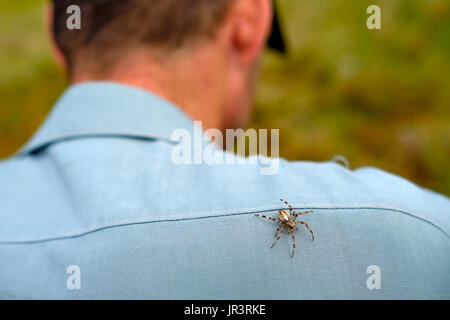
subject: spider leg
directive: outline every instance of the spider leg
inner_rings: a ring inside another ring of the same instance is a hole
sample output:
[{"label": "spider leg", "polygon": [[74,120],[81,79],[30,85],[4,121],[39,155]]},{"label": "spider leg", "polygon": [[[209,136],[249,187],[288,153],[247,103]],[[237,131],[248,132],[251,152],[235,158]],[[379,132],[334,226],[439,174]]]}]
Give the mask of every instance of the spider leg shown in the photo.
[{"label": "spider leg", "polygon": [[293,216],[293,220],[295,221],[299,215],[301,215],[313,212],[314,211],[309,210],[311,211],[298,212],[294,213]]},{"label": "spider leg", "polygon": [[293,248],[292,252],[291,257],[293,257],[295,252],[295,235],[293,231],[291,229],[290,232],[292,238],[293,244],[292,243]]},{"label": "spider leg", "polygon": [[255,216],[256,216],[266,219],[276,222],[278,221],[275,219],[276,218],[266,216],[264,215],[255,214]]},{"label": "spider leg", "polygon": [[282,226],[281,231],[278,236],[274,242],[271,246],[271,248],[273,248],[280,238],[284,231],[284,226],[283,228]]},{"label": "spider leg", "polygon": [[280,199],[280,201],[284,202],[289,208],[290,214],[292,214],[293,210],[293,208],[291,206],[286,200]]},{"label": "spider leg", "polygon": [[310,232],[312,237],[312,242],[314,239],[314,234],[310,227],[309,228],[308,224],[303,221],[298,221],[300,222],[296,222],[296,225],[298,229],[298,225],[301,224],[305,226],[309,231]]},{"label": "spider leg", "polygon": [[277,237],[278,233],[279,232],[281,228],[281,224],[280,224],[277,229],[275,234],[274,237]]}]

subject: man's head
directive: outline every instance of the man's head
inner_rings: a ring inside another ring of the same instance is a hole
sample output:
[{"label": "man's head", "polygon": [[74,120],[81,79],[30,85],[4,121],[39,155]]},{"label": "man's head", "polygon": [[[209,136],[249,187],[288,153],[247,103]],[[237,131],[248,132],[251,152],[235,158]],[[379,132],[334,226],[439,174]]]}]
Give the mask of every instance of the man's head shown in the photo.
[{"label": "man's head", "polygon": [[[243,125],[248,116],[258,59],[263,48],[271,25],[272,9],[270,0],[53,0],[52,30],[57,48],[74,83],[91,80],[110,80],[143,87],[174,102],[195,118],[220,128]],[[69,16],[66,9],[71,5],[77,5],[81,10],[81,29],[68,30],[66,22]],[[199,117],[199,104],[203,105],[203,119]]]}]

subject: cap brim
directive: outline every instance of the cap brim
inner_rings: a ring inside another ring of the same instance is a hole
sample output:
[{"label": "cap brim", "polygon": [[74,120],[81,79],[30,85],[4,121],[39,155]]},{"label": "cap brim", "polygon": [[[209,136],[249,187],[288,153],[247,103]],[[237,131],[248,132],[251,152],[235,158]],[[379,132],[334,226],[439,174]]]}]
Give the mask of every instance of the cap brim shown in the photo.
[{"label": "cap brim", "polygon": [[274,0],[273,8],[274,14],[273,13],[272,29],[268,39],[267,45],[268,47],[277,51],[281,53],[285,53],[286,51],[286,47],[281,28],[279,20],[279,18],[278,11]]}]

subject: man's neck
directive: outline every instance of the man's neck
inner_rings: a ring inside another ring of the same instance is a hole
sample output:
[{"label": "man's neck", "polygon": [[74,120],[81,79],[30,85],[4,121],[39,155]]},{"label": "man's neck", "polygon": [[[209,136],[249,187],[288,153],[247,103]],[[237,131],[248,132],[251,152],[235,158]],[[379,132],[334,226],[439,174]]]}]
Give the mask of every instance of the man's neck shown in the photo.
[{"label": "man's neck", "polygon": [[102,80],[111,81],[141,88],[159,96],[171,102],[176,105],[194,120],[202,121],[204,129],[215,128],[221,129],[223,125],[223,118],[222,93],[216,84],[214,74],[209,70],[202,69],[202,58],[203,54],[198,53],[190,59],[150,60],[147,56],[136,54],[118,64],[107,76],[99,77],[80,72],[74,73],[72,79],[74,84],[89,81]]}]

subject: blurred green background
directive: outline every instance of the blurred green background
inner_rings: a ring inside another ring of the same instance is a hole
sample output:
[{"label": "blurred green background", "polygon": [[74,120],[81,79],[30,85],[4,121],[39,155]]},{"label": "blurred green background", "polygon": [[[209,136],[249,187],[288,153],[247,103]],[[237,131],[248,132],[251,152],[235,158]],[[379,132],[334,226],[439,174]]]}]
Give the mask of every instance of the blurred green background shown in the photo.
[{"label": "blurred green background", "polygon": [[[352,168],[363,166],[375,166],[405,177],[421,185],[449,195],[450,191],[450,0],[279,0],[279,7],[283,25],[290,51],[287,57],[268,51],[264,54],[263,65],[251,127],[258,128],[280,128],[280,155],[291,160],[326,161],[338,154],[346,156]],[[14,1],[0,0],[0,158],[10,156],[33,134],[67,84],[64,74],[52,60],[43,20],[43,0],[26,0]],[[371,3],[381,6],[382,30],[368,30],[366,26],[366,9]]]}]

